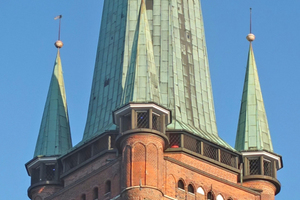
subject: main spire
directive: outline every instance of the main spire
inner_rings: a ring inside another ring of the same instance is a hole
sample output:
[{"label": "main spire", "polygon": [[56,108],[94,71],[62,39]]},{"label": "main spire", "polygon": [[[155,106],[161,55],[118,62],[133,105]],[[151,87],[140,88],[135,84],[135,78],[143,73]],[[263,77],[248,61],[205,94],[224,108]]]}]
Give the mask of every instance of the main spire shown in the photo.
[{"label": "main spire", "polygon": [[237,133],[236,138],[235,149],[239,151],[250,150],[265,150],[273,152],[273,148],[269,130],[267,118],[264,105],[256,64],[252,46],[252,42],[254,41],[255,37],[251,32],[247,35],[247,39],[250,43],[245,79],[240,111]]},{"label": "main spire", "polygon": [[65,153],[66,151],[72,147],[71,136],[70,130],[68,113],[67,106],[65,89],[64,84],[63,74],[59,49],[62,47],[62,43],[59,39],[55,44],[57,48],[57,54],[55,62],[52,76],[48,93],[45,106],[41,124],[37,142],[34,154],[34,157],[39,156],[48,156],[61,155]]},{"label": "main spire", "polygon": [[204,32],[203,18],[199,1],[191,1],[187,4],[180,1],[159,0],[146,2],[139,0],[122,1],[118,0],[105,0],[104,5],[99,40],[87,120],[83,138],[83,142],[109,130],[116,130],[112,117],[112,111],[129,102],[153,101],[162,106],[172,111],[172,123],[168,126],[168,130],[184,130],[209,140],[230,147],[218,137],[207,53]]}]

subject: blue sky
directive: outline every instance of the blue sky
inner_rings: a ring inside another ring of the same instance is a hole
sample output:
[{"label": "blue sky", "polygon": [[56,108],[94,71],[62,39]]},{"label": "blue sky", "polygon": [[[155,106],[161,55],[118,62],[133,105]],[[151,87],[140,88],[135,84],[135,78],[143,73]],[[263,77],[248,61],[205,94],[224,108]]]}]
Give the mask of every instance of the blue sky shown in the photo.
[{"label": "blue sky", "polygon": [[[0,0],[0,46],[1,75],[0,80],[0,138],[1,144],[0,187],[2,192],[1,199],[27,199],[27,189],[30,183],[30,179],[27,175],[24,164],[32,158],[38,133],[57,49],[53,45],[57,38],[58,22],[53,19],[56,15],[62,14],[62,40],[65,44],[61,51],[73,143],[77,144],[82,138],[86,118],[101,18],[103,0],[73,1],[30,1],[12,0],[8,1]],[[300,162],[298,161],[300,151],[299,120],[300,103],[299,89],[300,81],[299,77],[300,69],[299,49],[300,17],[300,1],[258,0],[243,1],[239,0],[202,0],[202,6],[209,59],[218,129],[220,137],[233,146],[235,139],[249,44],[245,38],[249,31],[249,8],[253,7],[253,26],[252,31],[256,36],[253,46],[266,110],[275,153],[283,156],[284,168],[278,172],[278,178],[282,184],[282,190],[275,200],[293,199],[294,195],[298,188]]]}]

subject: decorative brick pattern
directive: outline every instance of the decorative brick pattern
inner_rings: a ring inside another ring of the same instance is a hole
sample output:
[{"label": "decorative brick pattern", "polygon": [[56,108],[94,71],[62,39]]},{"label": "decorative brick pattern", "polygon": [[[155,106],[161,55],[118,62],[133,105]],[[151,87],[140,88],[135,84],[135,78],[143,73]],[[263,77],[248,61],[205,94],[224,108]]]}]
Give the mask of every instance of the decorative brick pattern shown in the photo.
[{"label": "decorative brick pattern", "polygon": [[146,150],[144,145],[140,143],[138,143],[134,145],[132,154],[133,160],[132,167],[133,165],[133,186],[140,185],[145,185],[146,166]]}]

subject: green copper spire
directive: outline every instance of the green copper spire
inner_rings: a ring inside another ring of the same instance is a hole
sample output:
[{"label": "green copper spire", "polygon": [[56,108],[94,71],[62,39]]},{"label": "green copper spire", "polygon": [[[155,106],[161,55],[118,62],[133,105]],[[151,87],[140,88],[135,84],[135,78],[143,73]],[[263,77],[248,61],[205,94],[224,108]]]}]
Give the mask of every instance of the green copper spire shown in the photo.
[{"label": "green copper spire", "polygon": [[[252,42],[250,44],[246,73],[243,92],[240,112],[235,147],[235,149],[239,151],[250,150],[265,150],[273,152],[273,149],[269,129],[262,95],[258,76],[256,64],[252,47]],[[255,39],[253,34],[248,34],[247,39],[251,42]]]},{"label": "green copper spire", "polygon": [[[63,75],[59,49],[58,50],[57,55],[51,80],[46,102],[45,106],[42,120],[34,154],[34,157],[41,155],[46,156],[60,155],[64,153],[72,147],[70,130],[68,114],[67,108],[66,95],[64,85]],[[63,45],[62,44],[55,44],[59,48]]]},{"label": "green copper spire", "polygon": [[166,0],[146,1],[146,7],[144,0],[105,0],[104,5],[99,40],[93,80],[87,120],[83,138],[83,142],[108,130],[116,130],[112,117],[112,111],[129,102],[153,101],[166,108],[171,110],[173,123],[168,126],[168,130],[184,130],[229,148],[232,148],[220,139],[217,132],[213,99],[207,53],[204,32],[203,18],[199,1],[186,1]]},{"label": "green copper spire", "polygon": [[123,92],[121,105],[124,105],[130,102],[151,102],[160,103],[160,95],[158,77],[157,77],[153,51],[153,46],[147,17],[146,8],[144,0],[142,0],[136,31],[134,38],[132,51],[128,69],[127,72],[125,84]]}]

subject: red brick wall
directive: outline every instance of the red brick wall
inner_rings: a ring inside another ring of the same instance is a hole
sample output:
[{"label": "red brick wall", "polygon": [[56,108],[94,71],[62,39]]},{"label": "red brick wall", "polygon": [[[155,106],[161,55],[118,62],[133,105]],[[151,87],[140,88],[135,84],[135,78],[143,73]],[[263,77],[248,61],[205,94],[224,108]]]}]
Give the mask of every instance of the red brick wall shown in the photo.
[{"label": "red brick wall", "polygon": [[147,189],[144,188],[140,190],[134,189],[126,190],[124,195],[124,199],[128,199],[130,197],[138,194],[145,198],[149,198],[156,193],[157,199],[160,195],[162,198],[163,174],[164,166],[163,153],[164,141],[161,137],[151,134],[146,134],[137,134],[131,135],[123,139],[121,146],[123,154],[122,159],[122,166],[124,166],[122,169],[122,190],[130,187],[141,186],[146,186]]},{"label": "red brick wall", "polygon": [[214,165],[207,162],[203,161],[199,159],[195,159],[195,157],[182,153],[165,153],[165,156],[171,157],[193,167],[200,169],[205,172],[212,174],[219,177],[220,178],[225,179],[231,182],[236,183],[237,183],[238,178],[238,174],[235,172],[231,172],[224,169],[225,170],[220,170],[220,167]]},{"label": "red brick wall", "polygon": [[[98,187],[98,192],[99,200],[103,200],[110,199],[120,194],[120,171],[121,165],[120,167],[120,162],[115,162],[114,164],[96,174],[87,178],[77,179],[74,183],[70,184],[55,196],[47,199],[48,200],[81,200],[81,195],[86,193],[86,200],[93,200],[93,191],[95,187]],[[106,194],[105,193],[105,185],[107,180],[111,180],[111,192]],[[81,173],[89,172],[89,167],[80,169]],[[71,174],[69,178],[71,178]]]},{"label": "red brick wall", "polygon": [[244,184],[243,185],[247,187],[259,189],[264,191],[262,193],[261,196],[261,200],[273,200],[275,199],[275,195],[276,187],[271,183],[267,181],[260,180],[256,180],[254,181],[250,181],[244,182]]},{"label": "red brick wall", "polygon": [[[96,186],[99,193],[98,200],[107,200],[115,197],[121,194],[118,200],[122,199],[127,200],[143,200],[170,199],[165,196],[185,200],[205,200],[207,192],[212,191],[216,198],[220,193],[226,200],[231,197],[234,200],[274,200],[275,189],[274,185],[266,181],[250,181],[243,184],[243,186],[251,187],[263,190],[262,194],[240,186],[237,181],[238,177],[237,172],[232,171],[210,163],[185,153],[163,153],[164,141],[161,137],[150,134],[134,134],[123,139],[121,143],[122,154],[114,161],[108,162],[106,158],[116,158],[116,154],[106,154],[74,172],[66,177],[65,182],[66,186],[51,197],[44,200],[81,200],[81,195],[86,193],[86,200],[93,200],[93,191]],[[39,195],[46,197],[59,188],[57,188],[46,187]],[[105,185],[107,180],[111,180],[111,193],[105,193]],[[184,189],[178,189],[178,180],[183,180],[184,184]],[[206,195],[197,194],[197,187],[202,187]],[[188,186],[190,183],[194,189],[194,194],[188,192]],[[35,197],[42,188],[38,188],[33,191]],[[164,159],[164,155],[174,160]]]},{"label": "red brick wall", "polygon": [[109,160],[113,159],[116,159],[116,153],[109,153],[104,155],[98,159],[93,160],[93,161],[79,169],[80,170],[77,170],[72,173],[64,178],[64,181],[65,187],[84,177],[88,174],[93,172],[95,170],[109,163],[110,162],[106,160],[109,159]]},{"label": "red brick wall", "polygon": [[53,194],[61,189],[62,189],[62,187],[56,186],[40,186],[42,187],[37,187],[31,190],[32,200],[39,199],[41,198],[42,200],[47,197]]},{"label": "red brick wall", "polygon": [[[216,197],[219,193],[220,194],[227,199],[230,197],[236,200],[257,200],[258,195],[254,193],[250,193],[249,191],[242,189],[238,187],[234,187],[234,184],[229,182],[225,178],[223,181],[219,181],[212,178],[195,172],[171,162],[166,160],[166,180],[165,184],[167,187],[165,191],[166,195],[174,198],[183,199],[187,198],[190,199],[205,199],[203,195],[201,195],[196,192],[198,187],[202,187],[205,191],[205,195],[212,190]],[[228,175],[228,171],[220,168],[213,169],[212,175],[220,177],[225,177]],[[177,189],[177,184],[180,179],[184,180],[185,184],[185,191],[178,189],[175,190],[175,197],[172,191],[174,187],[173,183],[175,178],[175,186]],[[194,186],[195,196],[188,193],[188,185],[191,184]],[[170,180],[172,181],[171,183],[167,182]],[[203,168],[199,167],[200,171]],[[184,157],[187,157],[182,155],[181,158]],[[176,157],[181,157],[177,155]],[[198,160],[194,162],[199,162]],[[210,167],[214,168],[213,166]]]}]

